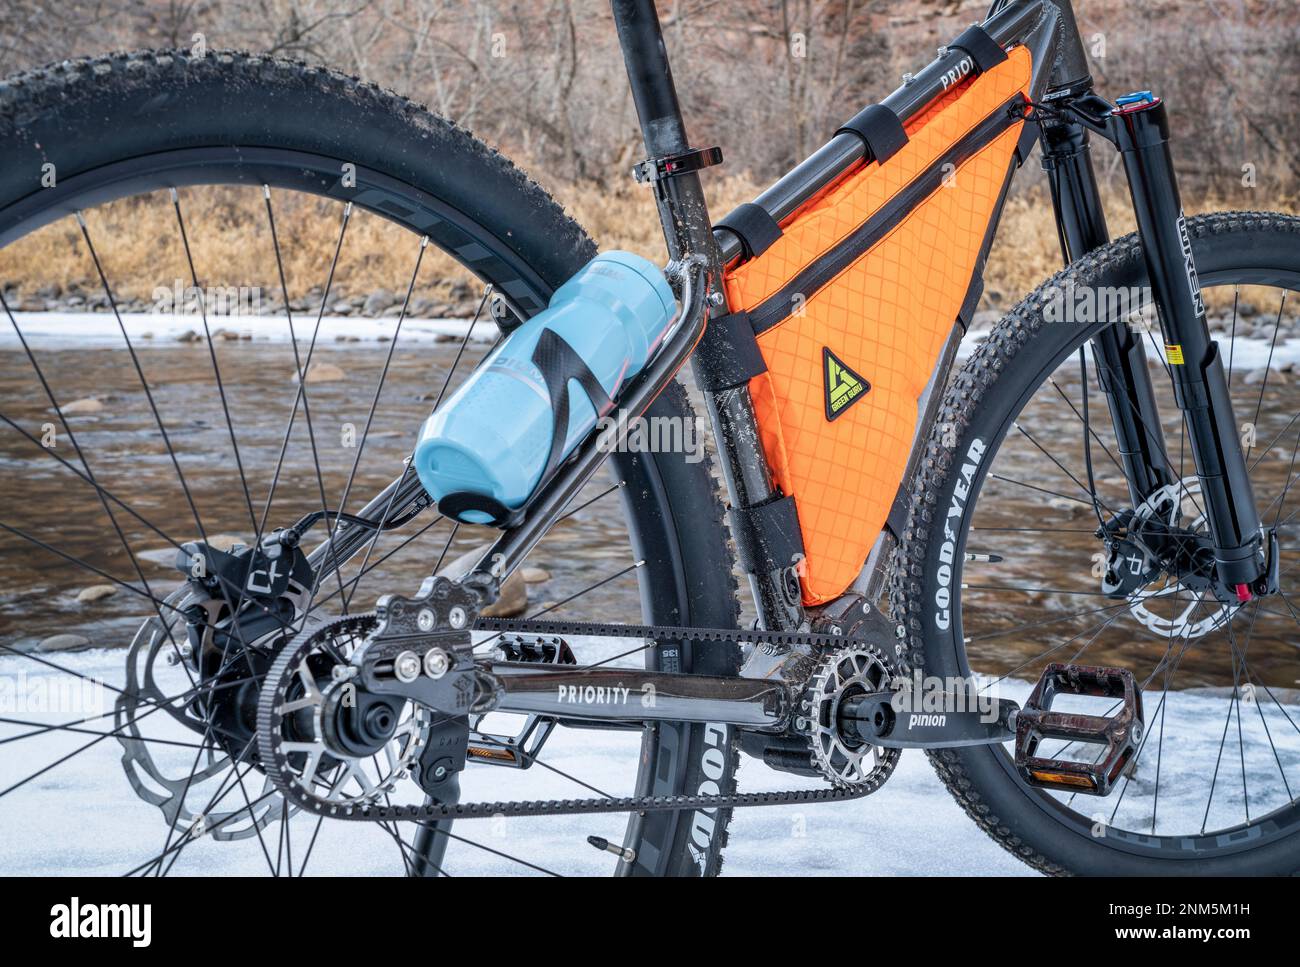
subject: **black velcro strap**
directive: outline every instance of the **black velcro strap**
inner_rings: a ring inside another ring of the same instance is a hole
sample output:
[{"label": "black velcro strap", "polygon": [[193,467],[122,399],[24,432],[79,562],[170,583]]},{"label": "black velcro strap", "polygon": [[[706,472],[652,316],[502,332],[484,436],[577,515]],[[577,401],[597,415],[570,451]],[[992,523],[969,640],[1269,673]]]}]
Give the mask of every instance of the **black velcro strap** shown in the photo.
[{"label": "black velcro strap", "polygon": [[1028,158],[1039,139],[1040,131],[1040,124],[1035,114],[1031,114],[1024,124],[1016,145],[1015,154],[1016,166],[1020,168]]},{"label": "black velcro strap", "polygon": [[910,513],[911,502],[908,484],[905,480],[897,492],[886,522],[886,527],[899,543],[903,540]]},{"label": "black velcro strap", "polygon": [[963,334],[967,333],[980,299],[984,290],[984,284],[981,271],[977,269],[968,287],[967,292],[959,309],[956,322],[961,326]]},{"label": "black velcro strap", "polygon": [[718,222],[714,227],[726,229],[736,235],[741,242],[746,258],[754,258],[760,255],[782,236],[782,231],[776,220],[762,207],[754,203],[747,202],[742,204]]},{"label": "black velcro strap", "polygon": [[948,46],[957,48],[969,54],[978,73],[983,73],[1007,59],[1007,53],[980,25],[972,24]]},{"label": "black velcro strap", "polygon": [[850,133],[857,135],[864,143],[869,157],[883,164],[907,143],[908,137],[901,121],[893,111],[883,105],[874,104],[866,107],[840,128],[835,134]]},{"label": "black velcro strap", "polygon": [[767,371],[768,367],[759,349],[751,322],[746,312],[741,311],[710,318],[705,338],[692,356],[698,380],[705,391],[718,392],[747,384],[751,379]]},{"label": "black velcro strap", "polygon": [[764,574],[783,568],[794,566],[802,559],[804,548],[793,496],[788,496],[772,500],[753,508],[733,508],[730,512],[730,520],[737,547],[739,563],[747,573]]}]

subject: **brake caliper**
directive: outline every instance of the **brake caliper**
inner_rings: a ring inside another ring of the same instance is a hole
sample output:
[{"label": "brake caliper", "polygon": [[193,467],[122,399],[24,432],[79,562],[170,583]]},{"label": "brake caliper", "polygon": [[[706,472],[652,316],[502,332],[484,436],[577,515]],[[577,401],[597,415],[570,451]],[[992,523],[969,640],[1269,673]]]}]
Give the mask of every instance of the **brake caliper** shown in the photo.
[{"label": "brake caliper", "polygon": [[201,720],[211,722],[216,739],[234,756],[248,748],[254,733],[259,682],[280,645],[295,629],[297,616],[313,584],[314,575],[293,531],[277,531],[266,536],[259,546],[235,545],[226,552],[201,541],[186,542],[180,546],[174,563],[198,597],[186,610],[188,658],[206,688],[193,699]]}]

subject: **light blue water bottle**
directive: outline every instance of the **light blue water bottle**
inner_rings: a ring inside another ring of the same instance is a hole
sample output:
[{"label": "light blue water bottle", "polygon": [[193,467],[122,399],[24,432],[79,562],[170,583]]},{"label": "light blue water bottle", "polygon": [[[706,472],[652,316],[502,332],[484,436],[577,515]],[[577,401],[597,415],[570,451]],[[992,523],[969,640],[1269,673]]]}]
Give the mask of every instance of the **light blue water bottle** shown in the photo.
[{"label": "light blue water bottle", "polygon": [[548,308],[517,328],[423,424],[413,455],[418,478],[444,514],[471,523],[499,523],[526,503],[538,486],[610,410],[626,382],[640,372],[661,342],[676,312],[675,297],[660,267],[632,253],[614,251],[597,256],[554,293]]}]

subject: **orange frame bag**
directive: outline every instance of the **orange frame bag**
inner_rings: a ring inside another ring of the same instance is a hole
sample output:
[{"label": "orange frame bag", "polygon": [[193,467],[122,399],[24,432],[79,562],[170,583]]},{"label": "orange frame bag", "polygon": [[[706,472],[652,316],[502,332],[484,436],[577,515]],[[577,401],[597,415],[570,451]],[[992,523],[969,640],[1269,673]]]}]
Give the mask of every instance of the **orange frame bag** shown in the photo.
[{"label": "orange frame bag", "polygon": [[802,589],[804,604],[815,605],[837,598],[855,581],[890,514],[903,481],[918,422],[918,403],[957,320],[968,317],[980,293],[983,262],[1015,162],[1026,154],[1025,117],[1032,66],[1028,50],[1016,46],[999,63],[958,83],[901,131],[884,161],[863,163],[791,216],[760,255],[731,267],[724,278],[731,313],[747,315],[767,370],[749,381],[764,449],[781,491],[794,499],[804,550]]}]

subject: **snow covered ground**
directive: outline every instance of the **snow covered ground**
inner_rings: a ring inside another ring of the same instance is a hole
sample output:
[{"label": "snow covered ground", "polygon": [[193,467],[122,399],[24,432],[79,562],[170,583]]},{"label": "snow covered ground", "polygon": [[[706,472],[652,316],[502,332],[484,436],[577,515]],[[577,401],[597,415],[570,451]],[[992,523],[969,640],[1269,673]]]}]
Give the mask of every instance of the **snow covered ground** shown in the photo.
[{"label": "snow covered ground", "polygon": [[[908,752],[886,787],[864,800],[838,805],[738,809],[725,862],[726,874],[865,874],[1016,875],[1030,872],[982,834],[951,800],[922,754]],[[90,735],[56,732],[0,744],[0,789],[7,788],[89,742],[91,747],[0,798],[0,874],[121,874],[163,850],[166,829],[156,808],[139,801],[123,776],[119,742]],[[455,832],[480,844],[452,843],[445,862],[453,874],[530,873],[480,847],[512,854],[565,874],[604,874],[608,858],[584,842],[589,833],[619,840],[625,822],[622,816],[585,816],[535,820],[488,819],[456,824]],[[1208,774],[1188,775],[1191,763],[1207,770],[1216,759],[1227,700],[1223,695],[1172,693],[1165,711],[1165,728],[1179,736],[1176,756],[1166,747],[1161,795],[1161,817],[1182,816],[1199,826]],[[79,686],[77,678],[18,657],[0,658],[1,741],[32,729],[11,721],[66,722],[111,708],[112,694]],[[618,733],[558,730],[543,756],[554,767],[615,795],[628,792],[637,736]],[[311,874],[388,874],[401,871],[396,846],[386,834],[372,826],[330,820],[321,828],[309,866]],[[590,794],[560,775],[535,768],[524,775],[480,766],[465,774],[464,799],[565,798]],[[171,873],[196,875],[265,874],[269,863],[256,837],[232,843],[204,838],[185,847]],[[123,651],[91,651],[47,656],[68,671],[113,683],[122,683]],[[1243,719],[1256,810],[1281,801],[1283,782],[1253,785],[1269,766],[1249,738],[1260,726],[1253,708]],[[1263,709],[1292,785],[1300,778],[1300,742],[1278,707]],[[772,772],[746,758],[739,774],[742,789],[803,788],[805,780]],[[300,816],[290,821],[295,869],[312,834],[315,821]],[[184,739],[188,734],[158,717],[140,723],[146,737]],[[193,749],[158,747],[158,757],[187,772]],[[255,773],[225,803],[240,806],[242,793],[255,800],[262,789]],[[1228,749],[1224,786],[1241,781],[1235,769],[1236,749]],[[274,858],[281,826],[272,823],[264,834],[269,854]],[[1144,779],[1129,793],[1129,805],[1141,812]],[[1148,718],[1154,728],[1159,695],[1147,694]],[[111,716],[78,726],[98,730],[111,729]],[[1023,698],[1024,683],[1013,683],[1005,694]],[[1297,722],[1300,709],[1289,703],[1286,713]],[[1180,778],[1189,781],[1181,797],[1175,790]]]},{"label": "snow covered ground", "polygon": [[[122,347],[121,333],[111,312],[15,312],[20,329],[32,344],[44,349],[98,345]],[[202,321],[196,314],[124,313],[121,320],[136,349],[174,347],[178,338],[189,332],[202,336]],[[328,316],[322,318],[316,344],[322,348],[345,348],[358,342],[392,339],[397,325],[396,317]],[[259,342],[288,342],[290,330],[287,318],[279,315],[209,316],[209,330]],[[1233,371],[1248,372],[1270,364],[1270,339],[1239,335],[1234,344],[1224,334],[1218,334],[1226,362],[1231,351]],[[409,319],[403,320],[400,338],[403,343],[463,337],[470,324],[470,319]],[[1300,363],[1300,338],[1281,336],[1272,350],[1272,368]],[[294,315],[294,330],[299,340],[310,340],[315,326],[315,313],[304,312]],[[496,336],[496,327],[487,319],[480,319],[471,332],[473,341],[491,342]],[[988,330],[973,330],[964,338],[958,357],[967,357],[988,334]],[[0,349],[17,348],[19,339],[11,326],[0,327]],[[1158,338],[1153,342],[1163,354],[1163,345]]]},{"label": "snow covered ground", "polygon": [[[1025,873],[1030,872],[976,830],[939,784],[923,755],[908,754],[882,793],[845,805],[738,810],[724,866],[727,874],[935,874]],[[0,874],[121,874],[162,851],[166,830],[159,811],[138,799],[123,776],[120,743],[108,738],[0,800]],[[620,840],[624,816],[585,816],[537,820],[481,820],[456,824],[455,833],[562,873],[599,875],[609,871],[608,858],[584,842],[589,833]],[[631,783],[625,770],[640,737],[603,732],[560,731],[548,743],[544,758],[555,767],[618,795]],[[318,874],[392,874],[401,871],[396,848],[388,836],[367,826],[334,821],[323,825],[308,870]],[[200,840],[187,847],[171,873],[196,875],[265,874],[269,867],[256,838],[230,843]],[[53,733],[0,746],[0,787],[6,787],[85,744],[95,736]],[[473,846],[454,841],[447,852],[447,870],[454,874],[530,873]],[[123,651],[95,651],[49,656],[71,671],[120,684]],[[465,778],[463,798],[501,798],[522,793],[511,772],[481,767]],[[26,672],[26,695],[36,695],[38,678],[48,679],[48,689],[75,689],[75,679],[20,658],[0,658],[0,676]],[[111,707],[112,695],[90,692],[83,708],[62,707],[55,713],[16,714],[13,708],[0,705],[0,715],[44,722],[67,721]],[[808,783],[745,760],[740,781],[743,789],[800,788]],[[564,798],[590,794],[561,777],[534,768],[526,775],[529,795]],[[315,823],[301,816],[291,820],[297,864]],[[147,737],[178,737],[182,734],[157,722],[158,716],[140,725]],[[274,857],[279,827],[273,823],[264,836]],[[5,738],[31,729],[4,724],[0,736]],[[107,732],[111,717],[83,726]],[[247,795],[255,800],[261,787],[250,778]],[[177,749],[177,764],[193,756],[193,750]]]},{"label": "snow covered ground", "polygon": [[[1300,338],[1279,335],[1275,346],[1271,346],[1272,339],[1240,335],[1234,340],[1222,332],[1213,334],[1220,344],[1225,366],[1231,361],[1233,373],[1247,373],[1270,365],[1270,349],[1271,353],[1271,368],[1277,370],[1288,364],[1300,364]],[[958,359],[965,359],[988,337],[990,330],[972,330],[967,334],[959,348]],[[1164,344],[1156,330],[1156,339],[1146,342],[1150,357],[1158,352],[1162,361],[1167,363]]]},{"label": "snow covered ground", "polygon": [[[31,344],[42,349],[81,348],[93,345],[123,347],[122,334],[112,313],[103,312],[53,312],[13,313],[22,332]],[[174,348],[178,338],[189,332],[203,336],[202,319],[196,314],[148,313],[122,313],[122,322],[135,348]],[[345,347],[355,342],[392,338],[397,326],[396,317],[330,316],[322,318],[317,339],[320,348]],[[219,331],[260,342],[288,342],[290,333],[288,318],[281,315],[250,315],[209,316],[208,327],[215,337]],[[463,337],[471,321],[467,319],[407,319],[402,322],[400,342],[430,342],[442,337]],[[293,329],[299,340],[310,340],[317,320],[314,311],[294,314]],[[496,337],[497,329],[486,317],[474,325],[473,339],[489,342]],[[12,326],[0,326],[0,349],[17,348],[19,339]]]}]

